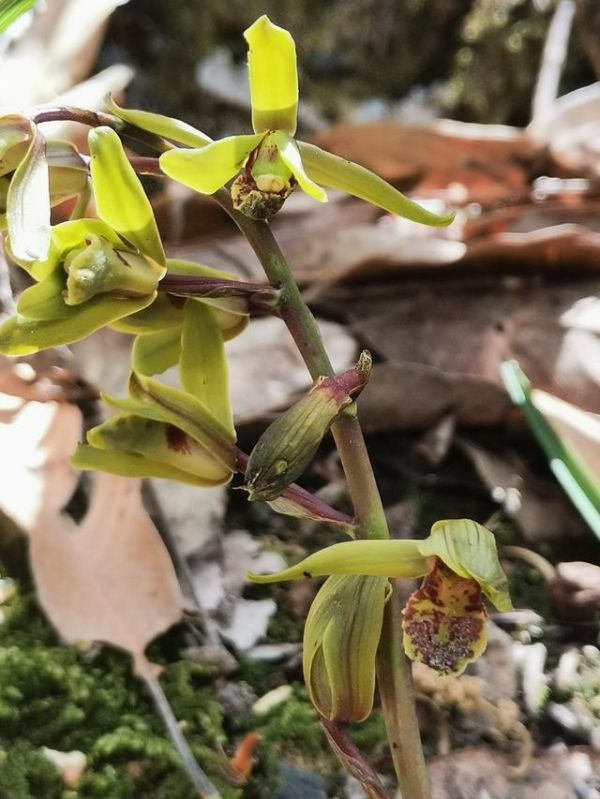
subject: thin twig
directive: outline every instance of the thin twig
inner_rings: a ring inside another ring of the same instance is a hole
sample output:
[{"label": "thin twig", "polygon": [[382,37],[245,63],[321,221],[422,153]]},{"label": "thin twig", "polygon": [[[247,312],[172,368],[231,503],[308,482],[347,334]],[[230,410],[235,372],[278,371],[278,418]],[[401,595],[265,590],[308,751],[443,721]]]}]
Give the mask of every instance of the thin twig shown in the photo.
[{"label": "thin twig", "polygon": [[548,31],[542,55],[541,63],[536,83],[532,104],[532,121],[538,122],[548,116],[553,107],[558,95],[560,80],[567,54],[568,45],[575,12],[575,0],[560,0],[553,15]]},{"label": "thin twig", "polygon": [[195,788],[197,795],[203,799],[221,799],[221,795],[199,765],[190,748],[157,677],[148,669],[144,669],[141,673],[138,668],[137,674],[145,683],[153,699],[155,706],[163,721],[168,734],[182,761],[183,765]]}]

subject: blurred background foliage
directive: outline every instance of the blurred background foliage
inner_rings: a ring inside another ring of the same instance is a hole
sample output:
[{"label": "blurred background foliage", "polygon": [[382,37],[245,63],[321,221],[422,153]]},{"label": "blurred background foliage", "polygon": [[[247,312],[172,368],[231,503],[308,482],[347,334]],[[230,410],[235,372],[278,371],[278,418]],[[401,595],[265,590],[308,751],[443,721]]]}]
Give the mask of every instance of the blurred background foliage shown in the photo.
[{"label": "blurred background foliage", "polygon": [[[298,46],[302,94],[314,110],[315,127],[343,120],[364,121],[395,119],[417,123],[433,114],[467,121],[524,125],[529,121],[531,100],[545,37],[555,4],[552,0],[326,0],[172,0],[132,0],[115,12],[98,66],[124,60],[137,68],[137,76],[129,89],[128,102],[139,107],[158,110],[187,119],[213,135],[246,128],[248,117],[229,100],[217,97],[197,79],[206,61],[229,72],[243,94],[246,75],[236,71],[246,59],[242,31],[262,12],[293,32]],[[573,35],[560,92],[564,93],[595,80],[591,53],[586,52],[585,36]],[[592,4],[579,0],[579,29],[586,27],[585,14],[593,14]]]}]

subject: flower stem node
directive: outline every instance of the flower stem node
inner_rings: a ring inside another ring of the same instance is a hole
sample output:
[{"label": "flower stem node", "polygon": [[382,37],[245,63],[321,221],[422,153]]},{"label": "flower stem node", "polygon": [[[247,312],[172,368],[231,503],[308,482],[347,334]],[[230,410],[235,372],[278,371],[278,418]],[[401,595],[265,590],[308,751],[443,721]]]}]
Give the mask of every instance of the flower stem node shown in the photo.
[{"label": "flower stem node", "polygon": [[308,394],[281,415],[261,436],[250,456],[245,475],[250,500],[273,501],[303,473],[313,458],[322,440],[332,423],[342,410],[352,403],[352,398],[358,394],[367,382],[370,370],[365,364],[370,362],[370,357],[364,352],[357,366],[338,376],[319,378]]}]

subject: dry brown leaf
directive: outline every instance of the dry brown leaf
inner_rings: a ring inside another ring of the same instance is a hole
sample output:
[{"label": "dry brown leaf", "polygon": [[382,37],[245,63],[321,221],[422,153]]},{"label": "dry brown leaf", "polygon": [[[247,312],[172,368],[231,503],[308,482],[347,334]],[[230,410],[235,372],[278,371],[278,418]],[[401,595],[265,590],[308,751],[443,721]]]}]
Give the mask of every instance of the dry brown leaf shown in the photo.
[{"label": "dry brown leaf", "polygon": [[180,620],[183,609],[183,601],[174,568],[160,536],[141,503],[140,481],[107,474],[97,474],[89,510],[81,524],[77,525],[66,517],[50,512],[42,513],[30,535],[31,562],[40,603],[63,639],[70,643],[100,641],[123,649],[132,655],[136,674],[145,676],[150,665],[144,655],[145,648],[152,639]]},{"label": "dry brown leaf", "polygon": [[82,421],[81,414],[77,407],[69,404],[27,402],[8,423],[0,423],[0,510],[14,522],[25,534],[31,534],[41,515],[57,514],[68,501],[76,487],[79,474],[69,465],[69,459],[81,437]]},{"label": "dry brown leaf", "polygon": [[561,440],[566,446],[586,468],[589,476],[600,486],[600,419],[598,415],[589,413],[546,392],[536,389],[531,392],[531,399],[537,408],[546,418]]},{"label": "dry brown leaf", "polygon": [[591,412],[600,412],[600,338],[586,330],[565,328],[560,321],[562,313],[582,297],[595,295],[600,287],[597,280],[582,280],[569,285],[562,284],[539,286],[530,282],[499,281],[491,288],[473,282],[441,280],[434,284],[413,283],[393,284],[358,292],[354,289],[341,287],[327,299],[330,305],[345,308],[348,318],[356,320],[352,328],[359,339],[381,356],[397,363],[415,363],[436,368],[447,374],[465,375],[500,385],[499,364],[508,357],[517,359],[533,384]]},{"label": "dry brown leaf", "polygon": [[564,223],[527,232],[501,232],[488,237],[475,240],[468,243],[462,264],[485,264],[493,263],[498,266],[506,265],[539,269],[542,265],[552,269],[564,269],[577,265],[578,269],[586,268],[596,272],[600,267],[600,234],[582,225]]},{"label": "dry brown leaf", "polygon": [[179,620],[182,613],[183,601],[173,566],[161,538],[142,504],[139,481],[106,474],[96,475],[89,508],[80,525],[61,512],[75,490],[79,475],[70,465],[69,460],[81,436],[82,418],[77,407],[69,404],[27,402],[8,424],[0,424],[0,510],[14,521],[29,538],[31,565],[40,603],[63,639],[68,642],[98,641],[120,647],[131,653],[138,675],[148,674],[149,665],[144,656],[144,650],[150,640]]},{"label": "dry brown leaf", "polygon": [[529,179],[527,167],[539,152],[539,148],[520,129],[490,125],[479,125],[443,120],[433,125],[424,127],[387,123],[375,123],[359,125],[339,125],[319,136],[317,142],[321,147],[347,159],[359,162],[391,182],[410,186],[421,196],[434,196],[444,191],[452,184],[460,184],[465,187],[464,201],[486,204],[508,199],[526,192]]},{"label": "dry brown leaf", "polygon": [[359,402],[360,419],[366,431],[373,432],[397,429],[423,428],[428,429],[448,413],[453,413],[458,424],[473,425],[497,424],[505,421],[511,407],[510,401],[502,388],[480,378],[455,374],[427,365],[411,363],[390,363],[375,365],[369,383],[361,395]]}]

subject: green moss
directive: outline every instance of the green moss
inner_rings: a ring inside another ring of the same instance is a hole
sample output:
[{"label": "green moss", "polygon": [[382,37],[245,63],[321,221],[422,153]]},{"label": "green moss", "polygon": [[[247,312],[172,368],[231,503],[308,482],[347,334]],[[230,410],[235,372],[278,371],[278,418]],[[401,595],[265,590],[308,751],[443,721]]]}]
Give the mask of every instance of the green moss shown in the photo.
[{"label": "green moss", "polygon": [[50,799],[61,799],[63,790],[61,781],[53,765],[36,749],[29,742],[22,740],[17,740],[12,742],[10,746],[0,751],[0,798],[5,799],[33,799],[37,798]]},{"label": "green moss", "polygon": [[[7,618],[0,628],[0,766],[0,799],[67,799],[55,769],[39,754],[43,746],[64,751],[76,749],[85,752],[89,764],[77,790],[69,792],[69,799],[109,797],[115,799],[175,799],[189,794],[190,787],[176,752],[165,735],[162,723],[142,683],[132,676],[129,658],[124,654],[106,648],[94,655],[87,655],[72,648],[59,645],[52,630],[40,614],[32,597],[17,595],[4,609]],[[230,787],[223,780],[218,748],[226,743],[221,707],[215,697],[212,670],[185,660],[166,664],[161,682],[198,760],[218,786],[224,799],[241,797],[241,791]]]},{"label": "green moss", "polygon": [[526,564],[515,562],[511,567],[508,573],[509,585],[509,590],[513,603],[517,607],[524,607],[529,608],[539,613],[543,616],[548,616],[550,609],[550,603],[548,591],[543,577],[538,570]]},{"label": "green moss", "polygon": [[280,757],[292,761],[325,775],[334,773],[338,767],[337,762],[329,750],[316,713],[303,686],[297,683],[293,685],[293,695],[286,701],[276,707],[263,719],[258,720],[257,728],[263,737],[266,747],[276,747]]}]

